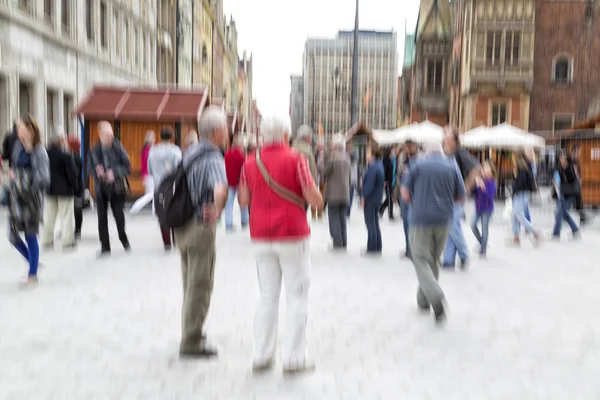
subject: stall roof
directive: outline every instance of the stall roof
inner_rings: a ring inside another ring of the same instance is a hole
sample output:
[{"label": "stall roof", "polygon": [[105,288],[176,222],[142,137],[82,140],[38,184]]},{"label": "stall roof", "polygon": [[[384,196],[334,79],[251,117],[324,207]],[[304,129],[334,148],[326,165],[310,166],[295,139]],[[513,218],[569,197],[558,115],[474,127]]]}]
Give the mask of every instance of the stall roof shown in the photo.
[{"label": "stall roof", "polygon": [[354,137],[356,135],[366,135],[369,139],[373,139],[372,136],[372,130],[363,123],[365,122],[360,121],[356,123],[349,129],[349,130],[344,133],[345,138],[346,136],[346,141],[348,141]]},{"label": "stall roof", "polygon": [[75,111],[76,114],[82,114],[87,118],[119,120],[167,121],[196,120],[208,101],[208,92],[205,88],[185,90],[165,87],[161,88],[135,88],[95,86],[88,95],[79,105]]}]

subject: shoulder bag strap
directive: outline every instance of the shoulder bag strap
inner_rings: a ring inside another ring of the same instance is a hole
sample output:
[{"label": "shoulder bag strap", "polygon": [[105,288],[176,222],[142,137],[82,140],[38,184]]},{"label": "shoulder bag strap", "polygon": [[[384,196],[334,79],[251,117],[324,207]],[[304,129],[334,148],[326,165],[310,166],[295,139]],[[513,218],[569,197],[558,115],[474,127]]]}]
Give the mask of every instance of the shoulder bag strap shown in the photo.
[{"label": "shoulder bag strap", "polygon": [[262,161],[259,150],[257,150],[255,159],[256,159],[257,166],[263,178],[266,182],[269,187],[277,194],[284,199],[296,205],[304,210],[305,208],[305,203],[303,199],[299,196],[288,189],[280,185],[279,183],[272,179],[268,171]]}]

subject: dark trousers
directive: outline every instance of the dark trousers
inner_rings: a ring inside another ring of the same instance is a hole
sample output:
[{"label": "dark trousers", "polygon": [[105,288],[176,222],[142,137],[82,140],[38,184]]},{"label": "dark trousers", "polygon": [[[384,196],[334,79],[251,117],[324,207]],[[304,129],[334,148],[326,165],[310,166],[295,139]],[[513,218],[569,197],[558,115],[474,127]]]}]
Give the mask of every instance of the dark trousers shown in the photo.
[{"label": "dark trousers", "polygon": [[83,208],[78,206],[74,206],[75,229],[75,233],[76,235],[80,235],[81,233],[83,217]]},{"label": "dark trousers", "polygon": [[103,192],[96,195],[96,202],[98,218],[98,228],[102,251],[110,251],[111,248],[108,227],[108,206],[110,206],[118,231],[119,239],[124,246],[130,245],[125,230],[125,217],[124,213],[125,195],[109,194]]},{"label": "dark trousers", "polygon": [[368,235],[367,246],[367,252],[382,252],[382,241],[380,228],[379,223],[379,206],[378,202],[373,202],[371,203],[365,203],[364,212],[365,223],[367,228]]},{"label": "dark trousers", "polygon": [[350,189],[350,194],[349,203],[347,207],[347,211],[346,213],[347,217],[350,217],[351,213],[351,208],[352,208],[355,191],[356,188],[354,184],[351,184]]},{"label": "dark trousers", "polygon": [[393,200],[392,191],[393,189],[390,184],[388,184],[385,189],[385,191],[386,197],[384,201],[381,205],[379,211],[380,215],[384,214],[386,208],[388,208],[389,218],[393,218]]},{"label": "dark trousers", "polygon": [[409,204],[401,200],[400,206],[403,223],[403,228],[405,239],[405,255],[409,257],[411,256],[410,246],[409,233],[409,220],[408,222],[409,214]]},{"label": "dark trousers", "polygon": [[328,217],[330,234],[333,240],[333,244],[334,248],[343,248],[347,247],[347,226],[346,224],[347,220],[346,213],[348,205],[346,204],[328,204]]},{"label": "dark trousers", "polygon": [[163,242],[164,246],[167,247],[171,247],[173,243],[174,234],[172,230],[161,226],[160,229]]}]

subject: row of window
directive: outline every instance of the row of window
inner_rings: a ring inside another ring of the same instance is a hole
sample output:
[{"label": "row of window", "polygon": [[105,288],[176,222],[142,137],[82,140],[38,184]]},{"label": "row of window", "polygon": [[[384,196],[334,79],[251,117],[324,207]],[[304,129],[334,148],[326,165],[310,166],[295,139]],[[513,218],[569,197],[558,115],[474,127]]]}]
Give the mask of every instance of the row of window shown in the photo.
[{"label": "row of window", "polygon": [[[498,103],[492,103],[491,108],[491,126],[495,126],[506,122],[511,123],[509,115],[509,109],[510,103],[506,102],[500,102]],[[565,130],[571,127],[574,123],[574,115],[569,113],[557,113],[553,115],[553,131],[560,131]]]},{"label": "row of window", "polygon": [[517,65],[520,57],[521,41],[521,33],[517,31],[508,31],[504,32],[498,31],[487,32],[486,45],[486,62],[491,65],[499,65],[503,60],[505,65]]}]

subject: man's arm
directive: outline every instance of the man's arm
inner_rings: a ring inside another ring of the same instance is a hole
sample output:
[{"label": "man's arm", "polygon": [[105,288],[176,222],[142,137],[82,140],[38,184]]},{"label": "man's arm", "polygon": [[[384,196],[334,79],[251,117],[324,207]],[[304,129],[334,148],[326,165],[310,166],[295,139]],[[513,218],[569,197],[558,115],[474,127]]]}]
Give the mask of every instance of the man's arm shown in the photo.
[{"label": "man's arm", "polygon": [[464,203],[464,202],[466,198],[466,193],[467,193],[465,184],[460,173],[460,171],[456,170],[455,177],[454,201],[460,203]]},{"label": "man's arm", "polygon": [[417,168],[413,165],[403,176],[401,186],[401,197],[403,201],[409,204],[412,202],[412,196],[411,194],[414,188],[414,180],[417,173]]},{"label": "man's arm", "polygon": [[112,167],[113,174],[118,178],[129,176],[131,172],[131,165],[129,157],[125,150],[121,145],[118,150],[120,153],[121,165],[117,165]]},{"label": "man's arm", "polygon": [[296,174],[297,174],[297,178],[302,188],[302,192],[304,199],[308,202],[310,206],[320,209],[323,207],[323,198],[310,172],[308,161],[305,158],[301,157],[298,162]]},{"label": "man's arm", "polygon": [[238,200],[238,204],[242,207],[248,207],[250,204],[251,195],[248,187],[246,173],[246,164],[243,165],[240,177],[240,181],[238,187],[238,194],[237,192]]},{"label": "man's arm", "polygon": [[456,155],[461,160],[460,164],[463,169],[460,174],[465,177],[464,182],[464,186],[469,193],[474,186],[476,178],[482,176],[482,171],[481,166],[476,158],[472,155],[464,148],[459,148],[459,149]]},{"label": "man's arm", "polygon": [[224,161],[221,157],[213,157],[207,164],[208,188],[212,187],[214,195],[214,210],[218,218],[221,213],[227,201],[228,189],[228,181],[227,179]]}]

